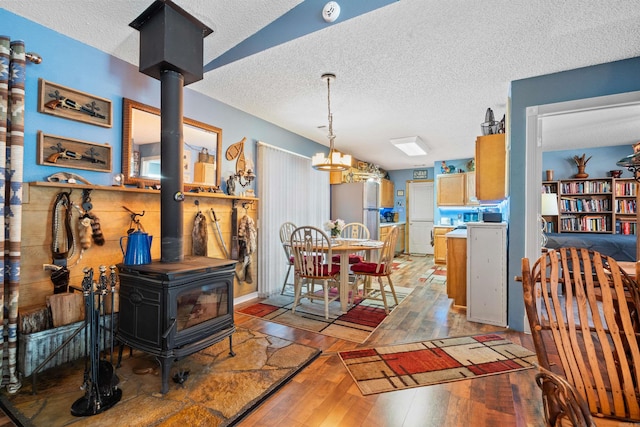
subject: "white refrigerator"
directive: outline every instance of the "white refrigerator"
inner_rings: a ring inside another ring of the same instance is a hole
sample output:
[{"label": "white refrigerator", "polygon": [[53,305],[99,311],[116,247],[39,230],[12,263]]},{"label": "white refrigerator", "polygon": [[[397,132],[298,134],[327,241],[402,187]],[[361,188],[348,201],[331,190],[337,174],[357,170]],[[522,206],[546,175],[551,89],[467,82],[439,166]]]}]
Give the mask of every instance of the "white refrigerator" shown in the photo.
[{"label": "white refrigerator", "polygon": [[380,185],[378,182],[368,180],[363,182],[347,183],[331,185],[331,220],[342,219],[345,223],[358,222],[365,224],[369,231],[371,239],[379,239],[379,226],[380,222],[379,209]]}]

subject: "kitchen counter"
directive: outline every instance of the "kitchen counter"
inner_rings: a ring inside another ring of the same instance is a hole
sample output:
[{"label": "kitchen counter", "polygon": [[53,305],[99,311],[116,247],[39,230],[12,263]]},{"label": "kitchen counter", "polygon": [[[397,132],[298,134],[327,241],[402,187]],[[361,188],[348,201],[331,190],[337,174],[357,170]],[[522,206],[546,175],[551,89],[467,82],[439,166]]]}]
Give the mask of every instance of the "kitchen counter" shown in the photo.
[{"label": "kitchen counter", "polygon": [[467,238],[467,229],[455,229],[444,235],[448,238]]},{"label": "kitchen counter", "polygon": [[403,221],[399,221],[401,222],[384,222],[386,223],[380,222],[380,227],[388,227],[396,225],[398,226],[400,225],[404,225],[407,223]]}]

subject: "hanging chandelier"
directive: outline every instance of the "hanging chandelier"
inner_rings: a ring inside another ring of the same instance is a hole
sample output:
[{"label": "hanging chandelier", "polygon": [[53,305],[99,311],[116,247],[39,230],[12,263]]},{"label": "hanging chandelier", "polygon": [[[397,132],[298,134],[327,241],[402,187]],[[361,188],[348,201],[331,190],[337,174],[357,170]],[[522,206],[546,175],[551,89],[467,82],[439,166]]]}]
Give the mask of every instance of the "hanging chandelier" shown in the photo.
[{"label": "hanging chandelier", "polygon": [[328,136],[330,143],[330,148],[327,158],[324,153],[317,153],[312,158],[312,167],[317,170],[331,172],[343,171],[350,168],[352,160],[350,155],[344,155],[334,148],[334,142],[335,136],[333,132],[331,107],[330,104],[330,83],[337,77],[332,73],[324,73],[321,78],[327,82],[328,98],[327,96],[328,106],[328,111],[329,131]]}]

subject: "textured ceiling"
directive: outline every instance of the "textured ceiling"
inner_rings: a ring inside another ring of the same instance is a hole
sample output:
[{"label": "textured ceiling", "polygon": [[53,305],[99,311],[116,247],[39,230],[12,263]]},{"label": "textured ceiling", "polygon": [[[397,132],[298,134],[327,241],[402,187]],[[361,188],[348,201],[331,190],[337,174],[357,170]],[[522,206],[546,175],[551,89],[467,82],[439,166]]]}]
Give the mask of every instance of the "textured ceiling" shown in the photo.
[{"label": "textured ceiling", "polygon": [[[640,56],[640,3],[636,0],[603,2],[590,0],[494,0],[472,1],[400,0],[376,10],[326,28],[207,72],[203,80],[188,86],[211,97],[327,146],[326,130],[327,121],[326,86],[319,76],[328,71],[338,75],[331,88],[336,148],[389,170],[433,166],[433,161],[474,157],[474,141],[489,106],[499,120],[505,112],[509,81]],[[127,25],[151,4],[152,0],[116,0],[104,1],[70,0],[0,0],[0,6],[136,65],[138,61],[139,33]],[[204,40],[206,64],[301,3],[297,0],[176,0],[175,2],[215,31]],[[618,122],[627,124],[619,137],[610,129],[606,138],[590,139],[591,132],[566,131],[560,140],[566,148],[626,144],[640,140],[637,109]],[[429,148],[428,156],[408,158],[389,143],[390,138],[419,135]],[[561,129],[572,126],[572,114],[557,116],[552,126]],[[604,113],[588,119],[591,124]],[[581,140],[570,139],[580,133]]]}]

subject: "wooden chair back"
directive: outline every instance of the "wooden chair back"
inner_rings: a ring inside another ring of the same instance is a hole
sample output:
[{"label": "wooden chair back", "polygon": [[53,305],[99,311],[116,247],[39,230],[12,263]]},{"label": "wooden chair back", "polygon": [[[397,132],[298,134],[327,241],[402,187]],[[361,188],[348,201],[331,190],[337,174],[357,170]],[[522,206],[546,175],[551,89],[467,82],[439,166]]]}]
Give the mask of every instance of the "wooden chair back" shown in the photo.
[{"label": "wooden chair back", "polygon": [[356,222],[346,224],[341,233],[341,238],[358,239],[370,239],[370,233],[368,229],[364,224]]},{"label": "wooden chair back", "polygon": [[[567,380],[587,402],[590,412],[598,417],[608,417],[623,420],[640,421],[640,409],[638,389],[640,382],[640,354],[637,337],[640,301],[637,284],[618,265],[614,259],[586,249],[562,248],[544,253],[531,268],[528,258],[522,258],[522,278],[525,307],[539,363],[545,369],[552,370],[552,365],[560,365]],[[557,397],[546,395],[550,425],[555,425],[555,421],[561,411]]]},{"label": "wooden chair back", "polygon": [[286,222],[281,225],[279,233],[280,235],[280,239],[284,249],[287,261],[289,264],[291,259],[292,255],[291,249],[289,243],[290,245],[291,236],[294,230],[297,228],[295,224],[291,222]]},{"label": "wooden chair back", "polygon": [[392,226],[383,242],[383,245],[380,251],[376,269],[373,273],[376,275],[390,275],[392,271],[393,261],[395,254],[395,248],[398,236],[399,230],[397,226]]},{"label": "wooden chair back", "polygon": [[294,268],[297,275],[304,278],[319,279],[334,275],[327,267],[326,262],[331,259],[332,255],[331,243],[329,238],[321,229],[311,226],[303,226],[295,229],[292,234],[290,241],[290,245],[294,258]]}]

